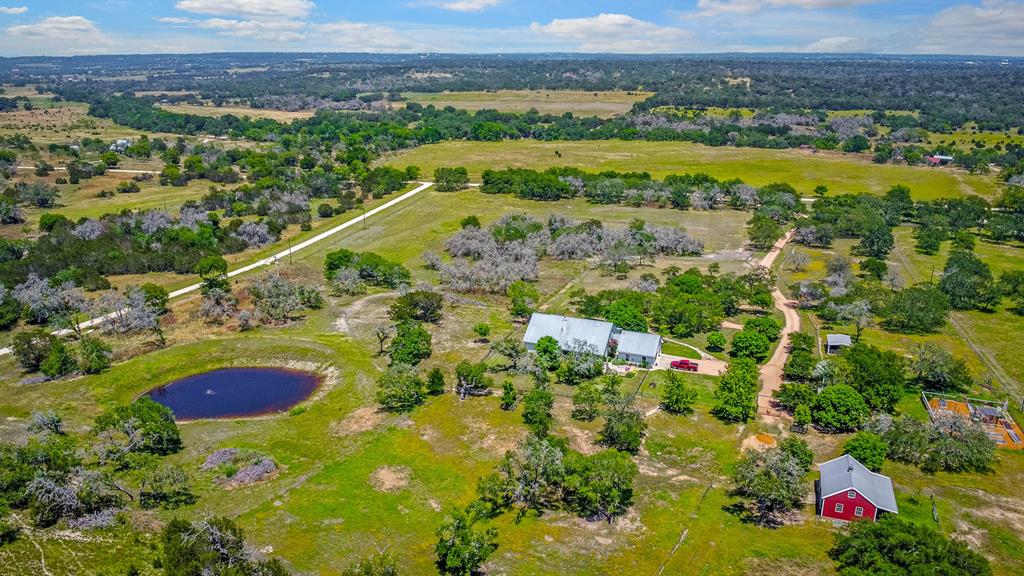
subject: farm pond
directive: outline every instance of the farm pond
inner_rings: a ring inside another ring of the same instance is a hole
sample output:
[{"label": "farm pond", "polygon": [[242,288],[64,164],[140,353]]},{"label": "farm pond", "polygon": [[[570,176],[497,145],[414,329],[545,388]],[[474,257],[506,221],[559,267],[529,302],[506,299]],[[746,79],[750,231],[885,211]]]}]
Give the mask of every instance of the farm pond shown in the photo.
[{"label": "farm pond", "polygon": [[189,420],[244,417],[269,414],[286,410],[306,399],[313,393],[319,384],[319,378],[312,373],[280,368],[225,368],[194,375],[172,382],[149,391],[146,395],[172,410],[177,421]]}]

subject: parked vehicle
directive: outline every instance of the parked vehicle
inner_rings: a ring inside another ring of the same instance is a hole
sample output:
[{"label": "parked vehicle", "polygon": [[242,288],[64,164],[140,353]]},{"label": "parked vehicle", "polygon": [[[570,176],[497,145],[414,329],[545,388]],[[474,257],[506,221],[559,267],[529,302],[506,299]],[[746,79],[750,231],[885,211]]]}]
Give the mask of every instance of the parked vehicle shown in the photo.
[{"label": "parked vehicle", "polygon": [[696,362],[686,359],[679,359],[671,362],[670,366],[672,369],[686,371],[696,372],[698,369],[698,365]]}]

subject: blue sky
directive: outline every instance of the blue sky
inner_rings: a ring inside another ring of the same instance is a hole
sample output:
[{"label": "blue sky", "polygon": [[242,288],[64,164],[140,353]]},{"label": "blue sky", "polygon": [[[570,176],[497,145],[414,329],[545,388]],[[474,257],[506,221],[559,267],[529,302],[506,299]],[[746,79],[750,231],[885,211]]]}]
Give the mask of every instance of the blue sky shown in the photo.
[{"label": "blue sky", "polygon": [[743,51],[756,52],[858,52],[1024,56],[1024,0],[689,0],[685,1],[529,0],[137,0],[0,1],[0,56],[164,52],[265,51],[457,52],[553,52],[681,53]]}]

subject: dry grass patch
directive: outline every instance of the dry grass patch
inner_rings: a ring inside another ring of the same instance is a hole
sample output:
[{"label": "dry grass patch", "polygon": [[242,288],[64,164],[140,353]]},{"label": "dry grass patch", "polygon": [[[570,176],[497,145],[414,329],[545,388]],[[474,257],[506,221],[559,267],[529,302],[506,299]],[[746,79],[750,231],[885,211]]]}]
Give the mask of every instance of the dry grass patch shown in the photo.
[{"label": "dry grass patch", "polygon": [[404,488],[409,484],[411,476],[411,471],[408,467],[400,466],[395,467],[389,466],[382,466],[374,471],[371,475],[369,481],[375,490],[383,492],[395,492]]}]

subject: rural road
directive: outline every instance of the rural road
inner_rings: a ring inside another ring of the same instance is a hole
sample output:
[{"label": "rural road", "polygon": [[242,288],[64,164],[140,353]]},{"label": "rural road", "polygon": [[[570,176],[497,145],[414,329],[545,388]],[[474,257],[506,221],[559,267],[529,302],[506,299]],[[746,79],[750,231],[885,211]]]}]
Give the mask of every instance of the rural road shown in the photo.
[{"label": "rural road", "polygon": [[[779,389],[783,381],[783,369],[788,357],[789,335],[800,330],[800,317],[796,310],[795,302],[788,300],[777,287],[772,293],[775,306],[784,314],[784,325],[779,343],[771,357],[760,369],[762,386],[758,396],[758,412],[762,414],[762,418],[771,418],[779,413],[771,407],[771,397],[773,392]],[[760,261],[760,265],[770,268],[795,232],[791,230],[784,235]]]},{"label": "rural road", "polygon": [[[275,254],[242,267],[230,271],[226,274],[230,278],[274,263],[326,239],[371,217],[399,203],[412,197],[433,185],[433,182],[420,182],[417,187],[377,207],[367,211],[363,214]],[[85,330],[96,326],[118,313],[114,312],[79,323],[79,328]],[[169,293],[169,298],[175,298],[200,289],[202,283],[196,283]],[[0,348],[0,356],[12,353],[10,347]],[[70,333],[69,329],[52,332],[61,336]]]}]

